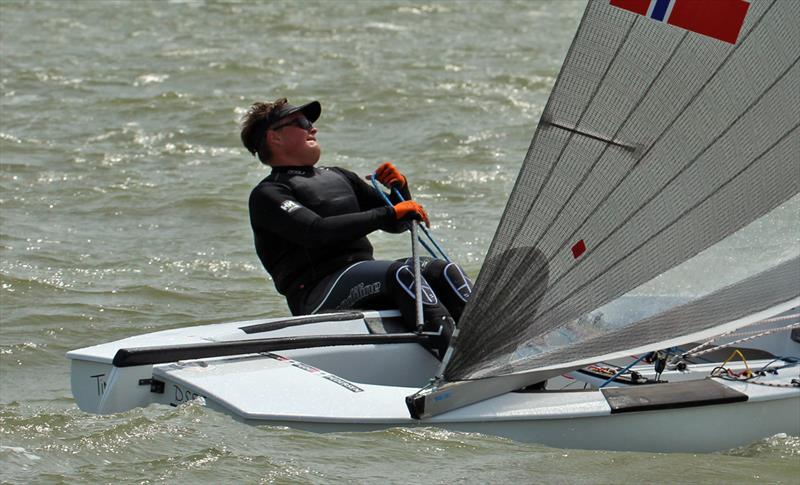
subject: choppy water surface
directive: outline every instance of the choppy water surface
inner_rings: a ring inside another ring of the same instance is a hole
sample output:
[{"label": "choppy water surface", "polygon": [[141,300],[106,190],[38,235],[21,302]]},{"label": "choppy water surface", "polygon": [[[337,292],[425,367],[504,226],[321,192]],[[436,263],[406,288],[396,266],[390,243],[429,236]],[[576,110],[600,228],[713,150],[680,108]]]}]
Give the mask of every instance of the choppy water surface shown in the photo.
[{"label": "choppy water surface", "polygon": [[[449,252],[475,276],[584,6],[584,1],[456,2],[333,1],[253,3],[185,1],[180,2],[0,1],[0,157],[2,331],[0,335],[0,478],[10,482],[157,482],[182,480],[293,482],[522,482],[717,481],[792,482],[800,471],[800,440],[780,435],[738,450],[712,455],[664,455],[557,450],[478,435],[399,429],[376,433],[317,435],[286,429],[247,426],[193,404],[176,409],[155,407],[112,416],[89,416],[77,410],[71,397],[65,351],[134,334],[185,325],[288,314],[287,307],[263,272],[253,250],[245,203],[250,189],[266,172],[239,144],[237,122],[250,102],[284,96],[296,103],[321,99],[324,113],[318,124],[324,164],[345,166],[366,175],[382,160],[394,160],[407,174]],[[399,257],[407,252],[407,237],[373,236],[378,256]]]}]

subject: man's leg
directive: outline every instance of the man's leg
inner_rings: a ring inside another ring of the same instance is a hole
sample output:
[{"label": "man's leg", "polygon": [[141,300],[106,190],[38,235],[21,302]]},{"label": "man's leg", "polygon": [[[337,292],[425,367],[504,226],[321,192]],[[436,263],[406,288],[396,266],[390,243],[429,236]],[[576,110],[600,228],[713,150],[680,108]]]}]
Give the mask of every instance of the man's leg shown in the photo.
[{"label": "man's leg", "polygon": [[377,310],[394,308],[395,306],[387,288],[385,275],[392,263],[391,261],[362,261],[353,264],[325,278],[312,289],[303,306],[305,313],[311,314],[334,310],[355,309],[366,309]]},{"label": "man's leg", "polygon": [[[399,308],[408,329],[414,329],[416,325],[416,308],[413,269],[400,261],[361,261],[327,277],[312,289],[303,306],[303,312],[307,314],[333,310],[356,309],[372,309],[376,310],[394,308]],[[427,281],[422,278],[423,314],[425,322],[437,322],[450,315],[441,303]]]},{"label": "man's leg", "polygon": [[[458,322],[465,306],[471,295],[473,284],[461,267],[454,263],[432,258],[421,258],[422,274],[424,278],[431,286],[451,316]],[[406,264],[412,264],[411,259],[404,260]]]},{"label": "man's leg", "polygon": [[[377,310],[395,308],[400,310],[405,326],[410,330],[416,329],[416,307],[413,268],[402,261],[363,261],[352,265],[330,276],[318,284],[310,293],[304,305],[304,313],[316,313],[333,310],[356,309],[370,309]],[[442,332],[443,337],[436,347],[440,359],[446,349],[454,325],[450,315],[424,277],[422,283],[424,331]]]},{"label": "man's leg", "polygon": [[[392,295],[402,314],[406,325],[412,328],[416,328],[416,292],[414,284],[414,274],[412,262],[396,261],[391,265],[387,274],[387,285],[391,290]],[[426,330],[436,331],[445,319],[451,316],[423,275],[421,281],[423,319]]]}]

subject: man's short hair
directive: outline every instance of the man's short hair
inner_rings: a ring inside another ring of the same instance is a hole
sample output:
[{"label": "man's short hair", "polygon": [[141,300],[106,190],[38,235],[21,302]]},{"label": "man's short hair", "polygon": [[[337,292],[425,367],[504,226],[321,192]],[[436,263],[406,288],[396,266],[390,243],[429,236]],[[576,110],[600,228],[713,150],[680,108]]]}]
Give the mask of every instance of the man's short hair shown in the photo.
[{"label": "man's short hair", "polygon": [[271,160],[272,155],[266,142],[266,135],[268,124],[268,119],[273,111],[279,110],[288,102],[286,98],[280,98],[271,103],[257,102],[253,104],[242,118],[241,139],[243,144],[252,155],[258,154],[259,160],[264,164],[268,165]]}]

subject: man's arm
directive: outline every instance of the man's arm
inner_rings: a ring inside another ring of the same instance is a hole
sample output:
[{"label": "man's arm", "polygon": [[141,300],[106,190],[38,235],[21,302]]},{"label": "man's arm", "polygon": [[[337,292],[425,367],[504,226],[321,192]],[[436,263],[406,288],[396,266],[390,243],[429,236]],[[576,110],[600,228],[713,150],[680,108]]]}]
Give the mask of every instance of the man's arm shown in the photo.
[{"label": "man's arm", "polygon": [[249,204],[251,218],[254,225],[274,233],[299,245],[310,248],[321,247],[343,241],[350,241],[363,237],[376,230],[394,227],[396,220],[394,209],[385,205],[369,208],[361,212],[326,217],[322,217],[313,211],[303,206],[294,196],[290,188],[284,185],[275,183],[268,183],[258,186],[251,194]]},{"label": "man's arm", "polygon": [[[351,171],[336,167],[332,168],[344,176],[350,183],[355,193],[361,209],[367,209],[384,207],[388,207],[383,199],[377,192],[373,186]],[[395,220],[380,229],[392,233],[401,233],[407,231],[410,226],[408,222]],[[406,201],[411,200],[411,195],[406,184],[401,193]],[[393,191],[389,198],[393,205],[402,202]]]}]

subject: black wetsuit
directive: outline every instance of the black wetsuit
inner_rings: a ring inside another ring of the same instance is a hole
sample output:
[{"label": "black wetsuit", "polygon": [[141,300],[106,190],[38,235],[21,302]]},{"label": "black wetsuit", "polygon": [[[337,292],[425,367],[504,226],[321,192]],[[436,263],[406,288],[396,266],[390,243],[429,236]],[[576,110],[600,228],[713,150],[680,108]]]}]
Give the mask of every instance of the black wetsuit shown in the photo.
[{"label": "black wetsuit", "polygon": [[[408,282],[409,268],[407,261],[373,261],[373,247],[365,236],[378,229],[396,233],[407,230],[407,222],[397,222],[393,209],[387,206],[379,194],[355,173],[337,167],[274,167],[271,174],[259,183],[251,193],[249,203],[250,215],[257,253],[262,263],[273,279],[277,290],[286,297],[291,311],[294,315],[349,308],[373,309],[400,308],[407,323],[413,324],[414,307],[413,286],[413,274]],[[457,266],[431,260],[425,263],[425,276],[432,281],[435,290],[450,288],[452,295],[442,296],[444,306],[431,291],[423,291],[426,321],[450,314],[445,306],[458,318],[471,289],[471,283]],[[406,187],[402,195],[408,201],[411,197]],[[423,289],[431,290],[427,282],[423,281]],[[461,275],[465,281],[454,281]]]}]

